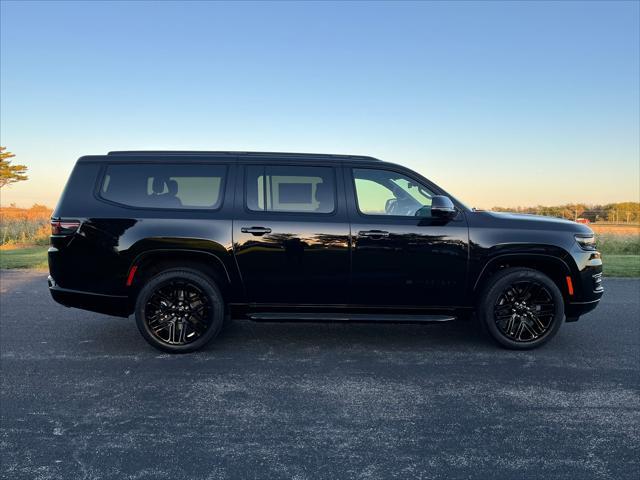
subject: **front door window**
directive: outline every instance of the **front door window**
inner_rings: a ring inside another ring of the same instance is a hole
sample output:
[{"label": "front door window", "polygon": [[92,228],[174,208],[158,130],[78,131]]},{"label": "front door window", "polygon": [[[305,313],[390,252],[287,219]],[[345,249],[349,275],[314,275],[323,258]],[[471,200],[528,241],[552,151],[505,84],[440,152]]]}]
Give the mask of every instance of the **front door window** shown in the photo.
[{"label": "front door window", "polygon": [[431,200],[434,194],[418,183],[406,176],[390,170],[370,169],[352,169],[359,212],[365,215],[408,216],[430,216]]}]

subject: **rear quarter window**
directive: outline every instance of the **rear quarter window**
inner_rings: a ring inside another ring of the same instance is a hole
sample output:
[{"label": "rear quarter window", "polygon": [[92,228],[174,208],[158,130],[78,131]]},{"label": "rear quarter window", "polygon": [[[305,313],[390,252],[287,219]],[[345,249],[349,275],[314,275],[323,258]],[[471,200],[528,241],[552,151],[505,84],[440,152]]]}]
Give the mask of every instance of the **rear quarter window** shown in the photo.
[{"label": "rear quarter window", "polygon": [[227,170],[226,165],[163,164],[159,165],[147,164],[113,164],[107,165],[99,190],[99,197],[109,201],[130,207],[169,209],[218,209],[222,202]]}]

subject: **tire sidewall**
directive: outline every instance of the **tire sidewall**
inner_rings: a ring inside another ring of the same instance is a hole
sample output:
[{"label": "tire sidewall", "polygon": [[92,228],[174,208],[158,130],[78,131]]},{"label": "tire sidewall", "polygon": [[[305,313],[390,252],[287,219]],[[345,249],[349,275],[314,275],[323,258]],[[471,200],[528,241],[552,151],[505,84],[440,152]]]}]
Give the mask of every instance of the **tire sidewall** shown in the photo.
[{"label": "tire sidewall", "polygon": [[[179,268],[167,270],[152,277],[140,291],[137,297],[135,307],[135,318],[138,329],[147,342],[154,347],[160,350],[171,353],[187,353],[200,349],[215,337],[219,332],[223,324],[225,312],[223,300],[219,290],[213,281],[205,275],[196,270]],[[211,306],[211,324],[205,333],[199,338],[193,342],[185,345],[172,345],[164,343],[153,335],[146,322],[145,307],[149,298],[159,286],[173,279],[183,279],[195,284],[200,288],[207,297]]]},{"label": "tire sidewall", "polygon": [[[564,320],[564,300],[561,292],[555,283],[546,275],[536,270],[525,268],[511,268],[497,274],[484,291],[479,309],[479,314],[483,328],[493,339],[506,348],[520,350],[527,350],[543,345],[556,335]],[[494,317],[494,305],[498,298],[504,291],[508,285],[523,280],[534,280],[544,285],[551,295],[555,305],[555,312],[550,330],[537,340],[529,342],[518,342],[510,339],[501,332],[496,324]]]}]

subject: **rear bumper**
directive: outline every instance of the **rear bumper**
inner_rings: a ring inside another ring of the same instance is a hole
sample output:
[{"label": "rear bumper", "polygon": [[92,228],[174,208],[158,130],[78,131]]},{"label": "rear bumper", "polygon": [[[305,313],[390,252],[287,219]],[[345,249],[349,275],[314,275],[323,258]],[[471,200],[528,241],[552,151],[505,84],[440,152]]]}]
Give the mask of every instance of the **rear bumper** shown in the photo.
[{"label": "rear bumper", "polygon": [[96,293],[62,288],[57,285],[52,277],[48,277],[49,290],[53,299],[58,303],[67,307],[72,307],[115,316],[128,317],[132,312],[132,306],[129,298],[125,296],[108,295]]}]

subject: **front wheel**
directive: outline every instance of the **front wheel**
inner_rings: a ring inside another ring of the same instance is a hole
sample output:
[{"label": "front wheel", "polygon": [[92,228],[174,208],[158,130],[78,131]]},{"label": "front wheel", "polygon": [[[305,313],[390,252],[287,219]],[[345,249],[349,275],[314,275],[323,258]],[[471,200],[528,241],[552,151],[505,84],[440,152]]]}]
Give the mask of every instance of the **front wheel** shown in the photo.
[{"label": "front wheel", "polygon": [[509,268],[495,275],[485,289],[478,306],[479,319],[491,337],[501,345],[507,348],[521,350],[535,348],[545,343],[556,335],[564,319],[564,304],[562,295],[558,287],[549,277],[538,271],[526,268]]},{"label": "front wheel", "polygon": [[150,279],[138,295],[135,308],[136,323],[140,332],[147,342],[157,349],[172,353],[185,353],[199,349],[211,340],[219,333],[224,321],[224,303],[219,290],[211,278],[196,270],[183,268],[163,271]]}]

